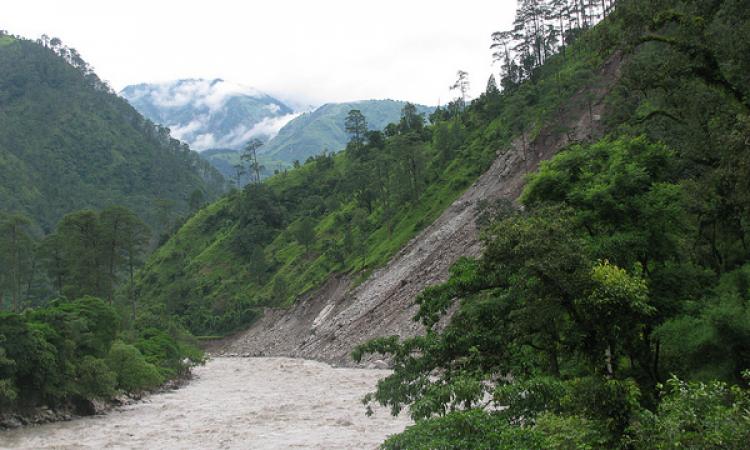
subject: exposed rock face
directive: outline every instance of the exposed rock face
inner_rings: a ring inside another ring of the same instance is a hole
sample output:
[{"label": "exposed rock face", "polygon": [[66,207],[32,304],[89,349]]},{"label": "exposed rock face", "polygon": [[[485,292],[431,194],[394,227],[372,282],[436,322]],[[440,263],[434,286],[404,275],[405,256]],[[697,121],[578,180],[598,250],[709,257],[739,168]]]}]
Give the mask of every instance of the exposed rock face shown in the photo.
[{"label": "exposed rock face", "polygon": [[[535,139],[519,138],[507,149],[501,150],[491,167],[431,225],[410,242],[384,267],[375,272],[359,286],[352,287],[352,280],[346,276],[332,276],[325,285],[287,310],[269,309],[260,320],[249,329],[219,345],[214,351],[218,353],[252,356],[287,356],[314,359],[340,365],[354,365],[349,355],[355,346],[373,338],[392,335],[403,337],[413,336],[423,331],[422,325],[411,321],[417,310],[413,300],[423,289],[447,279],[449,269],[461,256],[480,256],[481,246],[476,225],[478,200],[516,199],[522,191],[526,175],[536,169],[540,162],[548,159],[573,142],[585,142],[602,136],[604,132],[600,119],[605,110],[604,99],[619,77],[622,55],[616,54],[602,67],[598,83],[593,83],[576,94]],[[380,364],[373,359],[370,364]]]}]

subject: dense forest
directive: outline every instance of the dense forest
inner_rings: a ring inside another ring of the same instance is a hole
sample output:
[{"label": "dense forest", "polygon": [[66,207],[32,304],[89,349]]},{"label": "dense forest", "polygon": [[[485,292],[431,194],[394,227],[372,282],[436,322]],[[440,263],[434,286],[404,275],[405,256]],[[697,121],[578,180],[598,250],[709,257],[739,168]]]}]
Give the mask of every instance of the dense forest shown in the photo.
[{"label": "dense forest", "polygon": [[[21,215],[0,216],[0,261],[3,269],[0,279],[0,413],[44,405],[55,408],[85,408],[86,401],[111,399],[124,392],[135,394],[158,387],[166,380],[186,375],[191,365],[203,359],[193,339],[179,324],[161,323],[154,326],[141,326],[135,322],[138,305],[134,292],[134,276],[149,248],[150,230],[131,210],[115,205],[101,211],[83,210],[67,214],[52,233],[40,240],[35,239],[30,220]],[[125,292],[124,299],[116,303],[113,296],[119,288]]]},{"label": "dense forest", "polygon": [[165,209],[171,219],[188,211],[190,194],[198,190],[207,199],[215,199],[225,186],[220,174],[185,145],[170,137],[168,129],[157,126],[145,119],[101,81],[76,51],[65,46],[56,38],[33,41],[2,34],[0,40],[0,211],[24,214],[32,220],[39,234],[47,234],[66,213],[85,208],[99,209],[115,204],[132,209],[153,228],[166,227],[161,217]]},{"label": "dense forest", "polygon": [[[396,368],[365,400],[389,406],[395,414],[407,407],[416,424],[383,444],[386,449],[483,448],[746,448],[750,438],[750,255],[747,244],[750,215],[748,176],[750,105],[749,63],[750,9],[745,1],[625,0],[616,3],[602,2],[597,14],[605,21],[596,26],[580,8],[590,2],[521,1],[515,31],[495,34],[494,46],[504,64],[503,97],[524,90],[532,96],[543,70],[576,52],[625,53],[621,79],[609,96],[606,118],[609,134],[599,141],[574,144],[530,174],[518,208],[495,204],[483,232],[485,249],[480,259],[464,259],[454,266],[448,282],[425,290],[418,298],[418,319],[429,329],[426,335],[410,339],[382,338],[363,345],[354,353],[357,358],[368,352],[388,353]],[[548,39],[559,11],[564,11],[565,39]],[[438,320],[456,301],[461,305],[445,329],[437,327]]]},{"label": "dense forest", "polygon": [[[134,393],[155,388],[168,379],[184,375],[191,365],[203,358],[181,326],[162,323],[155,327],[137,327],[134,321],[137,305],[133,287],[135,273],[154,246],[167,237],[185,216],[222,191],[224,178],[184,145],[169,137],[169,131],[147,121],[108,88],[74,50],[46,37],[34,42],[2,33],[0,38],[0,413],[42,405],[64,408],[94,399],[110,399],[123,392]],[[117,289],[123,289],[123,300],[113,302]]]}]

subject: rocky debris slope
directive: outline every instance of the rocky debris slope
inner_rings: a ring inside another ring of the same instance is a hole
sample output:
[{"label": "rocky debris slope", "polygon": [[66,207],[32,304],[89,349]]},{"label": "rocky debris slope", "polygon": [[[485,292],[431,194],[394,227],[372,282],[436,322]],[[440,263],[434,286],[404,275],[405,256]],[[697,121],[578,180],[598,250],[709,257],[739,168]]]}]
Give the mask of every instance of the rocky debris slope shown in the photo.
[{"label": "rocky debris slope", "polygon": [[[324,286],[289,309],[268,309],[262,318],[249,329],[216,346],[212,351],[221,354],[252,356],[287,356],[320,360],[339,365],[354,365],[349,355],[355,346],[373,338],[392,335],[403,337],[413,336],[423,331],[422,325],[411,321],[417,310],[414,299],[423,289],[447,279],[449,269],[461,256],[478,256],[482,250],[476,226],[478,200],[515,199],[521,194],[527,173],[535,170],[540,162],[548,159],[573,142],[585,142],[601,136],[605,132],[600,120],[604,112],[606,95],[619,77],[622,55],[616,54],[608,60],[602,68],[597,81],[576,94],[547,126],[543,127],[534,139],[518,138],[509,148],[499,152],[492,166],[432,224],[411,241],[385,266],[375,272],[363,283],[354,288],[351,277],[340,275],[331,277]],[[382,361],[368,361],[370,366],[383,365]]]}]

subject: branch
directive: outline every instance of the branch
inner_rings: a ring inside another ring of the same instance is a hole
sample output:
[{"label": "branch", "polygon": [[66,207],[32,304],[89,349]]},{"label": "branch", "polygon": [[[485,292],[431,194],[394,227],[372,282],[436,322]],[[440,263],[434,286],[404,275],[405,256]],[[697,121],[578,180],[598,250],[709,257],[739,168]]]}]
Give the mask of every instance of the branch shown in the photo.
[{"label": "branch", "polygon": [[665,110],[655,110],[650,112],[644,116],[636,119],[637,123],[642,123],[647,121],[657,116],[662,116],[672,120],[682,125],[686,125],[686,122],[682,119],[669,112]]}]

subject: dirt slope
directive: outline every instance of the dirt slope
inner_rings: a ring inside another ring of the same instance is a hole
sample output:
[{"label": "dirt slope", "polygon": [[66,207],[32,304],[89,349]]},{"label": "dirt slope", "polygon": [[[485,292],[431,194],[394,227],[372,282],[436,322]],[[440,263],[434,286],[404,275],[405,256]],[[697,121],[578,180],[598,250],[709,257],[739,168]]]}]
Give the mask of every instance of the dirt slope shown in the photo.
[{"label": "dirt slope", "polygon": [[[384,267],[375,272],[363,283],[352,289],[352,280],[345,276],[333,276],[323,287],[291,308],[282,310],[268,309],[263,318],[246,331],[237,335],[218,346],[215,353],[254,356],[288,356],[320,360],[339,365],[354,365],[349,356],[355,346],[372,338],[391,335],[412,336],[421,332],[423,327],[411,320],[416,312],[413,300],[425,287],[444,281],[452,264],[461,256],[478,256],[481,251],[476,225],[476,203],[481,199],[505,198],[514,200],[521,194],[526,174],[536,169],[541,161],[548,159],[572,142],[588,141],[604,134],[599,119],[604,111],[604,98],[620,75],[621,55],[615,55],[602,67],[599,80],[575,95],[554,120],[544,127],[534,140],[524,145],[525,140],[518,138],[510,148],[499,152],[492,166],[432,224],[411,241]],[[368,363],[377,366],[385,363],[376,360]]]}]

